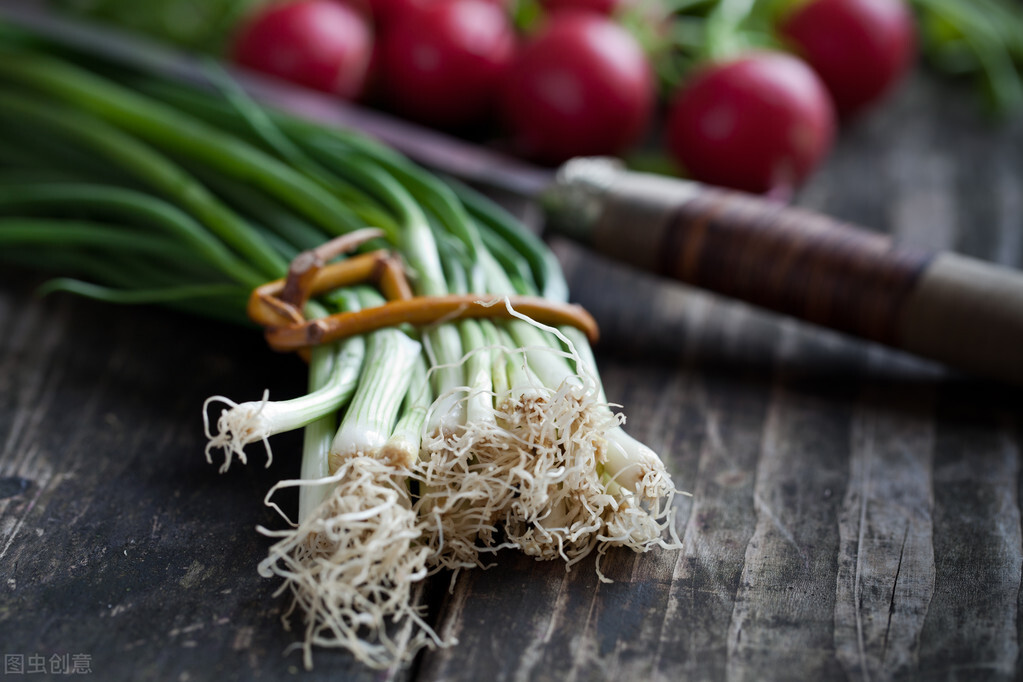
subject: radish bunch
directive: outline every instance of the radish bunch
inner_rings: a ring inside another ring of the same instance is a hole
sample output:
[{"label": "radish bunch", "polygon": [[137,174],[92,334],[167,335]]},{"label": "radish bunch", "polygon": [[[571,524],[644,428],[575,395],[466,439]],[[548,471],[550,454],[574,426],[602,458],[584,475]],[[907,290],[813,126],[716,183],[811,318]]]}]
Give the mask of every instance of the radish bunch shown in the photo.
[{"label": "radish bunch", "polygon": [[553,165],[581,155],[627,155],[641,143],[654,146],[681,173],[700,181],[786,197],[810,175],[827,153],[840,120],[861,113],[883,98],[906,72],[916,51],[916,20],[903,0],[806,0],[791,2],[736,0],[690,3],[700,9],[692,14],[674,13],[625,0],[289,0],[260,6],[237,30],[232,53],[238,63],[351,100],[360,100],[430,126],[488,140],[535,161]]}]

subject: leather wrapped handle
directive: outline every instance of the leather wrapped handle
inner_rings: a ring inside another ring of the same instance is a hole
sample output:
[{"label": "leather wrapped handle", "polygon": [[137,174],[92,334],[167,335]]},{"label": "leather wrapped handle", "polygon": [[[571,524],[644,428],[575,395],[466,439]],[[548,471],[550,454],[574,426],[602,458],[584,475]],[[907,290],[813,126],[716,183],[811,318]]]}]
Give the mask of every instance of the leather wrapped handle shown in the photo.
[{"label": "leather wrapped handle", "polygon": [[632,173],[593,159],[579,159],[562,168],[556,185],[546,197],[552,226],[601,253],[649,271],[831,329],[898,348],[972,372],[1023,385],[1023,273],[950,253],[937,254],[897,246],[890,237],[806,210],[781,205],[759,197],[654,175]]}]

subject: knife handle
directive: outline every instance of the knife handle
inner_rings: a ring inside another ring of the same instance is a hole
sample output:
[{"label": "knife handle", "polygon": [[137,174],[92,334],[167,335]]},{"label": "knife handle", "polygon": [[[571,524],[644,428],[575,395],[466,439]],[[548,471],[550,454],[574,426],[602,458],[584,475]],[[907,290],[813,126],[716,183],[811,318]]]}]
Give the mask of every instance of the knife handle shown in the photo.
[{"label": "knife handle", "polygon": [[598,252],[649,271],[796,318],[994,378],[1023,385],[1023,272],[949,253],[933,253],[897,246],[890,237],[807,210],[790,207],[755,196],[656,175],[628,172],[601,159],[576,159],[565,165],[545,199],[552,228],[586,244]]}]

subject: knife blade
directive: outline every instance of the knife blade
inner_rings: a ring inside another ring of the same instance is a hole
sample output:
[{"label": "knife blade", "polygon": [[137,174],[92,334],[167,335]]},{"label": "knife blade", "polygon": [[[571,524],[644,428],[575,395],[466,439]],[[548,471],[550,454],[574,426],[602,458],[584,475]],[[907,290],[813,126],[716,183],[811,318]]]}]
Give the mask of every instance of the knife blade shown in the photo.
[{"label": "knife blade", "polygon": [[[818,214],[754,196],[669,177],[631,172],[610,159],[574,158],[555,170],[538,168],[496,152],[286,83],[219,64],[253,100],[308,120],[360,130],[434,170],[536,199],[545,210],[546,227],[608,256],[646,270],[796,318],[1000,380],[1023,385],[1023,273],[951,253],[931,253],[898,246],[889,237]],[[61,44],[130,67],[200,87],[213,87],[207,58],[187,54],[109,28],[55,15],[37,4],[10,0],[0,5],[1,18]]]}]

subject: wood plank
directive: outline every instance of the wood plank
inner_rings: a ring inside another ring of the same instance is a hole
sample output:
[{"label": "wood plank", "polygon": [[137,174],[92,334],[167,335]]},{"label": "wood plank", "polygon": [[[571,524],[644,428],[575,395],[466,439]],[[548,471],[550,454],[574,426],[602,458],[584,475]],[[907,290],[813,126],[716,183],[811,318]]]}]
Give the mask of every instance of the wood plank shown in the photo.
[{"label": "wood plank", "polygon": [[[840,545],[834,634],[837,657],[849,679],[890,679],[918,672],[920,634],[933,596],[934,566],[931,471],[934,443],[934,406],[942,369],[874,347],[868,355],[868,371],[871,376],[853,410],[849,482],[839,521]],[[930,249],[950,249],[957,231],[955,215],[954,158],[932,143],[937,127],[928,120],[898,136],[879,164],[886,178],[884,203],[887,207],[889,231],[899,243]],[[903,116],[919,117],[920,96],[911,96],[903,99]]]},{"label": "wood plank", "polygon": [[[967,379],[945,383],[938,396],[933,471],[934,597],[921,633],[920,672],[925,675],[967,676],[976,679],[1010,679],[1018,676],[1020,626],[1017,605],[1020,595],[1021,564],[1023,560],[1019,500],[1021,398],[1019,392]],[[1019,151],[1023,151],[1023,125],[1002,128],[1003,144],[1015,153],[990,156],[990,132],[967,128],[945,152],[958,163],[947,194],[956,195],[958,203],[950,213],[957,226],[949,246],[974,256],[1013,266],[1020,266],[1018,201],[1023,167]]]},{"label": "wood plank", "polygon": [[[840,540],[834,634],[837,657],[849,679],[889,679],[917,671],[920,635],[933,595],[934,569],[931,509],[932,505],[931,462],[934,446],[934,386],[925,382],[889,380],[866,386],[852,423],[849,481],[839,520]],[[871,366],[882,365],[886,376],[892,377],[891,362],[881,353],[873,353]]]},{"label": "wood plank", "polygon": [[850,423],[846,407],[853,383],[813,369],[824,355],[829,365],[846,370],[837,372],[838,377],[855,372],[860,350],[833,339],[826,343],[800,336],[799,330],[788,328],[779,347],[779,376],[766,420],[753,493],[757,522],[753,536],[747,546],[742,574],[729,629],[729,657],[727,675],[729,679],[787,679],[796,668],[810,679],[832,679],[839,675],[831,629],[835,607],[836,560],[838,544],[837,517],[845,489]]},{"label": "wood plank", "polygon": [[[264,469],[257,453],[253,467],[236,467],[223,476],[204,461],[200,409],[206,395],[226,390],[238,397],[258,397],[266,386],[276,395],[294,394],[305,382],[297,360],[268,353],[258,334],[161,311],[117,308],[63,296],[34,301],[31,284],[8,272],[0,283],[0,401],[0,629],[3,653],[24,656],[85,655],[97,679],[276,679],[300,672],[300,657],[284,653],[294,638],[278,624],[284,602],[272,595],[277,585],[256,575],[255,569],[269,543],[254,531],[257,524],[279,525],[261,499],[278,476],[295,477],[299,465],[280,456],[272,469]],[[309,679],[381,679],[341,653],[321,652]],[[293,438],[277,443],[281,454],[298,445]],[[409,670],[392,671],[386,679],[408,679]]]},{"label": "wood plank", "polygon": [[1020,458],[1018,435],[1010,424],[1017,421],[1021,405],[1016,401],[992,401],[990,387],[960,385],[944,389],[939,399],[933,477],[934,510],[933,514],[935,571],[934,596],[921,633],[920,670],[923,675],[960,675],[978,679],[1014,679],[1018,650],[1018,627],[1016,606],[1019,595],[1021,572],[1021,542],[1018,485]]},{"label": "wood plank", "polygon": [[722,679],[726,673],[728,658],[728,637],[746,549],[755,529],[756,513],[752,503],[755,473],[772,386],[763,376],[764,342],[769,346],[779,331],[778,326],[736,305],[728,314],[723,338],[708,338],[707,348],[724,348],[737,367],[753,368],[720,375],[710,381],[694,380],[694,388],[701,396],[706,435],[701,448],[691,511],[684,533],[684,545],[673,568],[667,606],[661,624],[654,661],[655,679]]}]

